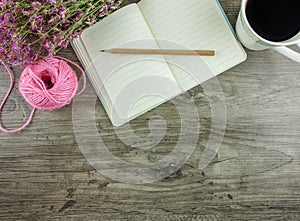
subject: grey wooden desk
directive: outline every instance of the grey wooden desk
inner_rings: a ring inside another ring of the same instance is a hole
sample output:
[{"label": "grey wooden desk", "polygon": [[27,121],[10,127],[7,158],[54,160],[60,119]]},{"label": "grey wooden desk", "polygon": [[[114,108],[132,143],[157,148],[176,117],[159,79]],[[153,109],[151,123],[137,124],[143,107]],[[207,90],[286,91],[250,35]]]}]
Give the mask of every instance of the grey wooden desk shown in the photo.
[{"label": "grey wooden desk", "polygon": [[[200,113],[201,131],[197,146],[190,160],[177,172],[168,178],[151,184],[140,185],[124,184],[107,178],[91,167],[82,154],[75,139],[72,120],[72,105],[56,111],[38,111],[30,127],[18,134],[8,134],[0,133],[0,220],[102,220],[287,220],[300,220],[300,65],[273,51],[252,52],[247,50],[249,60],[220,75],[218,79],[223,89],[227,108],[227,126],[221,148],[212,163],[203,171],[198,169],[198,163],[209,136],[211,124],[210,108],[201,86],[190,91]],[[180,125],[178,114],[170,101],[131,123],[132,128],[137,135],[145,137],[149,132],[147,119],[156,114],[163,116],[168,124],[166,135],[156,149],[142,151],[131,148],[120,141],[115,133],[98,101],[95,106],[99,134],[115,156],[130,162],[150,163],[169,153],[176,144]],[[9,128],[17,127],[27,118],[30,108],[15,89],[2,114],[4,124]],[[220,0],[232,24],[234,24],[239,11],[240,1]],[[7,88],[9,79],[3,68],[0,68],[0,97],[2,98]],[[77,61],[71,48],[62,51],[62,55]],[[92,90],[87,90],[85,97],[96,97]],[[21,70],[15,68],[15,74],[19,75]]]}]

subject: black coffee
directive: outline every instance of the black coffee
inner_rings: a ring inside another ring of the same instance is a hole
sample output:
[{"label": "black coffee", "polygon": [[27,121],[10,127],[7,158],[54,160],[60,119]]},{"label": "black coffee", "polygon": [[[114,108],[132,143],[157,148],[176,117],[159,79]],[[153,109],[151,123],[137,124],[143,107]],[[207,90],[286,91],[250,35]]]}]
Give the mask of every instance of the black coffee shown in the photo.
[{"label": "black coffee", "polygon": [[246,8],[246,15],[249,22],[254,31],[260,36],[264,39],[277,42],[287,40],[291,38],[297,34],[300,30],[300,0],[248,0]]}]

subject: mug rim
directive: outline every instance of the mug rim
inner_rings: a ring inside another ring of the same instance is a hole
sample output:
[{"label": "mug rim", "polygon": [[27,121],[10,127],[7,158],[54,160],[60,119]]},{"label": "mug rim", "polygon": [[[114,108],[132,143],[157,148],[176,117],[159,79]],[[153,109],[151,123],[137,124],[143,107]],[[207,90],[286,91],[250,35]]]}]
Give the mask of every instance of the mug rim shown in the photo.
[{"label": "mug rim", "polygon": [[242,0],[242,13],[241,13],[245,22],[252,33],[253,34],[260,40],[268,44],[278,46],[283,46],[296,44],[300,42],[300,39],[292,39],[295,37],[299,35],[300,37],[300,31],[294,36],[291,38],[284,41],[278,42],[271,41],[264,38],[259,35],[254,31],[249,22],[246,15],[246,7],[248,0]]}]

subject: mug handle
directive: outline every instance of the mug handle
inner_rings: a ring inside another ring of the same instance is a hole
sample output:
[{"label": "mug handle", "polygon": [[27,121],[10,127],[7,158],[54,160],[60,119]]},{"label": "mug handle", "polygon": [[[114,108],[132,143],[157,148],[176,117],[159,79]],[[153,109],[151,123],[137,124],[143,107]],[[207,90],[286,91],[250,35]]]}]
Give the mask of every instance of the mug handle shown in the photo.
[{"label": "mug handle", "polygon": [[[300,53],[297,52],[287,47],[283,46],[279,47],[277,47],[273,48],[273,49],[289,58],[295,61],[300,63]],[[299,43],[297,45],[300,49],[300,43]]]}]

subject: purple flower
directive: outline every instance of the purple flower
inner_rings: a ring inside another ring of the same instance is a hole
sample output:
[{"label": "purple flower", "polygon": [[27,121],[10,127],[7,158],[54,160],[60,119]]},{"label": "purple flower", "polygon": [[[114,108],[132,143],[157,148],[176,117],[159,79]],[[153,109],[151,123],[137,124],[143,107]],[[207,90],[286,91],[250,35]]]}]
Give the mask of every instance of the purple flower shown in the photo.
[{"label": "purple flower", "polygon": [[95,1],[89,0],[37,0],[33,1],[25,0],[20,1],[14,0],[2,0],[0,3],[0,59],[12,65],[27,65],[45,55],[54,55],[59,50],[68,46],[70,41],[80,35],[84,29],[100,20],[105,16],[117,9],[121,6],[122,1],[106,0]]},{"label": "purple flower", "polygon": [[40,7],[42,4],[39,2],[35,1],[31,3],[32,5],[36,7]]}]

